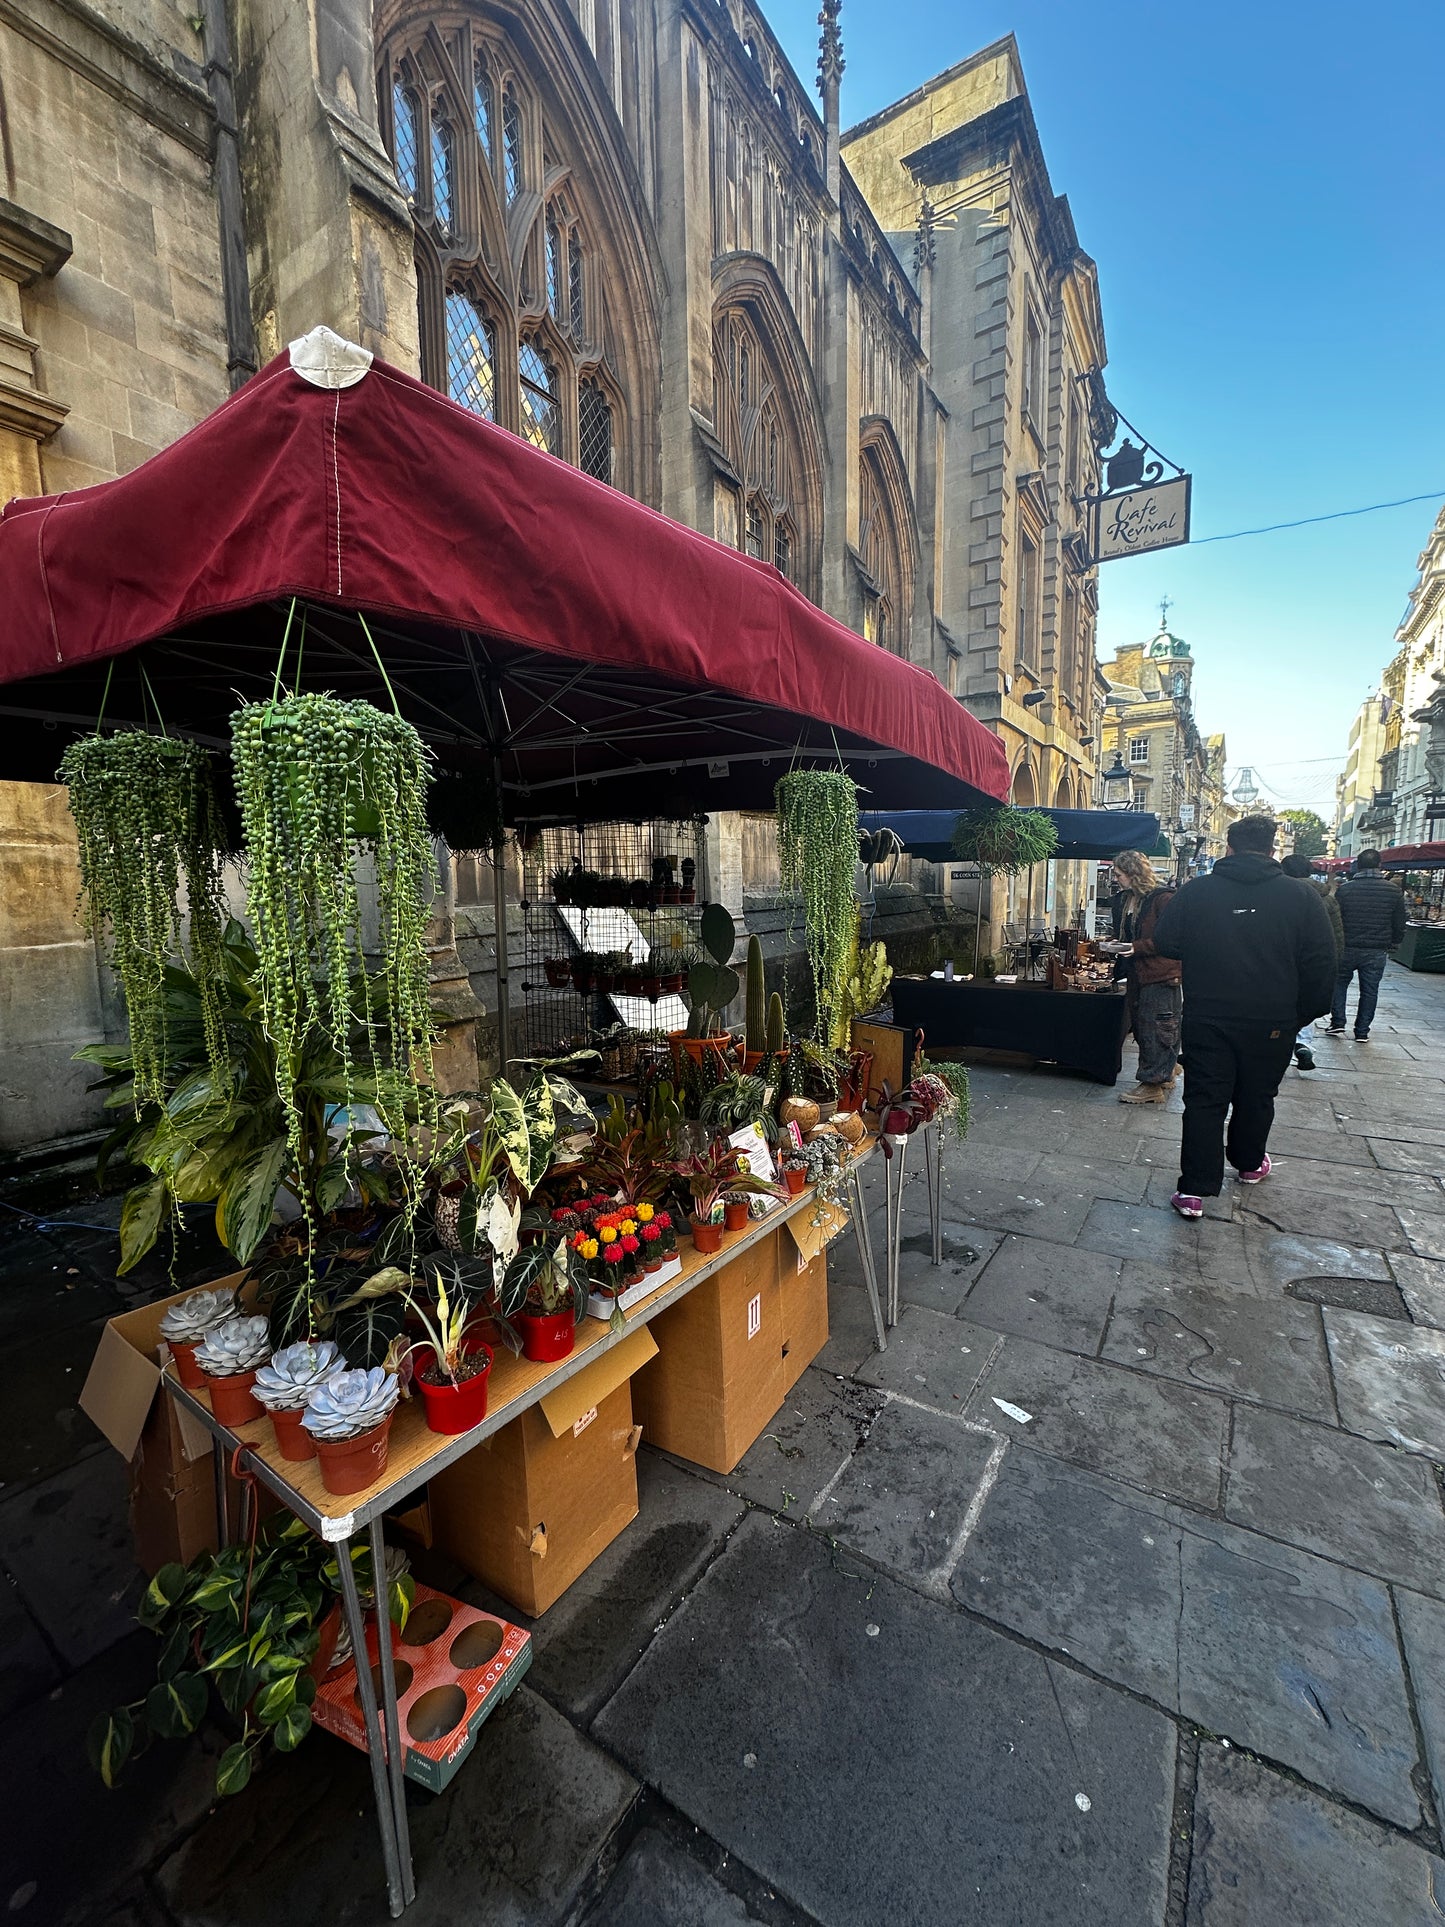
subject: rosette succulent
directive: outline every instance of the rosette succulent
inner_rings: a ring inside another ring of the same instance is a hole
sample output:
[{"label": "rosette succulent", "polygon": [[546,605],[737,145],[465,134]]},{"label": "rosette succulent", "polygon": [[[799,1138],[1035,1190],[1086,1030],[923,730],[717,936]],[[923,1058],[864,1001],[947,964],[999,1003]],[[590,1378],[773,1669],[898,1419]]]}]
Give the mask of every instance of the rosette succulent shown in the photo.
[{"label": "rosette succulent", "polygon": [[345,1362],[337,1345],[329,1340],[315,1342],[301,1341],[278,1350],[258,1372],[252,1390],[259,1402],[269,1410],[296,1410],[307,1405],[313,1391],[345,1368]]},{"label": "rosette succulent", "polygon": [[264,1364],[270,1353],[269,1320],[263,1315],[231,1317],[207,1331],[195,1354],[197,1364],[209,1377],[229,1377],[250,1371]]},{"label": "rosette succulent", "polygon": [[169,1343],[199,1343],[213,1327],[236,1315],[237,1308],[234,1291],[229,1290],[215,1291],[199,1290],[167,1309],[160,1323],[160,1335]]},{"label": "rosette succulent", "polygon": [[313,1390],[302,1423],[315,1439],[338,1440],[356,1437],[377,1427],[390,1415],[399,1397],[400,1387],[397,1375],[380,1367],[341,1371]]}]

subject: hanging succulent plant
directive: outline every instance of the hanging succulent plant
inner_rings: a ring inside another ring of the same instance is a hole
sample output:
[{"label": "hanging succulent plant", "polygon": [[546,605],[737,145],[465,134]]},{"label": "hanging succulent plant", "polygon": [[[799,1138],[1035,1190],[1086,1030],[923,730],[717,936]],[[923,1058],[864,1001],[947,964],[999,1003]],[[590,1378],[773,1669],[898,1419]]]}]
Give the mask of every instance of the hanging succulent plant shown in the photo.
[{"label": "hanging succulent plant", "polygon": [[168,1098],[166,966],[182,948],[181,886],[189,913],[189,962],[198,987],[207,1053],[213,1070],[220,1075],[226,1060],[221,991],[221,943],[227,917],[221,885],[224,839],[207,752],[197,744],[139,729],[81,738],[67,749],[57,774],[67,788],[78,837],[83,902],[98,939],[109,926],[111,960],[125,996],[134,1064],[133,1097],[137,1113],[148,1103]]},{"label": "hanging succulent plant", "polygon": [[817,1035],[823,1036],[831,987],[842,980],[843,968],[856,928],[855,870],[858,845],[857,788],[845,772],[798,770],[782,778],[776,787],[781,890],[802,896],[806,945],[815,990]]},{"label": "hanging succulent plant", "polygon": [[[1022,810],[1006,804],[963,811],[956,822],[952,843],[955,856],[978,867],[980,878],[1014,874],[1050,857],[1058,842],[1058,831],[1052,819],[1040,810]],[[975,942],[976,969],[982,969],[980,954],[984,893],[980,886],[977,899]]]},{"label": "hanging succulent plant", "polygon": [[[232,718],[234,762],[248,855],[248,894],[264,1023],[276,1049],[277,1082],[294,1151],[303,1132],[297,1107],[296,1070],[308,1026],[324,1032],[340,1059],[345,1102],[352,1102],[356,1039],[366,1033],[379,1109],[394,1137],[404,1137],[407,1113],[429,1105],[432,1024],[425,933],[434,886],[435,858],[426,818],[427,751],[412,725],[367,703],[305,693],[243,706]],[[379,917],[379,968],[368,978],[361,943],[362,918],[355,859],[363,849],[374,854]]]}]

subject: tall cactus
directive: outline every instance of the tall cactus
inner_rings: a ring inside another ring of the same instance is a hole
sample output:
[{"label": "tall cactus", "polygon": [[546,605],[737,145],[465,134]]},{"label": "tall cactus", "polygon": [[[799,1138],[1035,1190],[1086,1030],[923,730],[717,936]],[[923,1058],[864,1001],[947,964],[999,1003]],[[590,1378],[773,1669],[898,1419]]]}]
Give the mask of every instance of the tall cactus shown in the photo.
[{"label": "tall cactus", "polygon": [[749,936],[747,949],[745,1023],[746,1050],[750,1053],[761,1053],[765,1047],[766,995],[762,948],[758,936],[754,934]]},{"label": "tall cactus", "polygon": [[785,1038],[785,1015],[781,993],[773,992],[768,1002],[765,1038],[765,1049],[774,1057],[782,1051]]}]

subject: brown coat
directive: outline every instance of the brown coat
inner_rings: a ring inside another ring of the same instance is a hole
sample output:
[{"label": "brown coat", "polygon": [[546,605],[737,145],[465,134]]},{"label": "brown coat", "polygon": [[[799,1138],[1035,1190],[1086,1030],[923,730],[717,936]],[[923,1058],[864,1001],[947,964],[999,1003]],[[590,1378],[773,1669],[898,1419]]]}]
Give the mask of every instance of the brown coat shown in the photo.
[{"label": "brown coat", "polygon": [[1165,886],[1150,892],[1144,900],[1137,922],[1130,968],[1131,977],[1137,985],[1180,984],[1182,980],[1182,964],[1178,960],[1158,955],[1154,949],[1153,934],[1160,917],[1177,892],[1172,888]]}]

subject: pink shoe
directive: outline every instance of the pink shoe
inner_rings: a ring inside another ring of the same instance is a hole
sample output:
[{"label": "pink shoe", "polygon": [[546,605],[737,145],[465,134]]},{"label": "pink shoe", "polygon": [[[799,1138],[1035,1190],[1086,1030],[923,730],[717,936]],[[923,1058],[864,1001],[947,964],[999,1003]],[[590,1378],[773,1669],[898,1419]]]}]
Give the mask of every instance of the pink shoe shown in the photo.
[{"label": "pink shoe", "polygon": [[1171,1205],[1181,1217],[1191,1220],[1201,1219],[1203,1215],[1203,1200],[1199,1197],[1177,1192],[1171,1196]]},{"label": "pink shoe", "polygon": [[1266,1154],[1263,1159],[1261,1165],[1255,1170],[1247,1172],[1242,1171],[1237,1174],[1239,1182],[1249,1184],[1261,1182],[1271,1174],[1272,1166],[1270,1157]]}]

